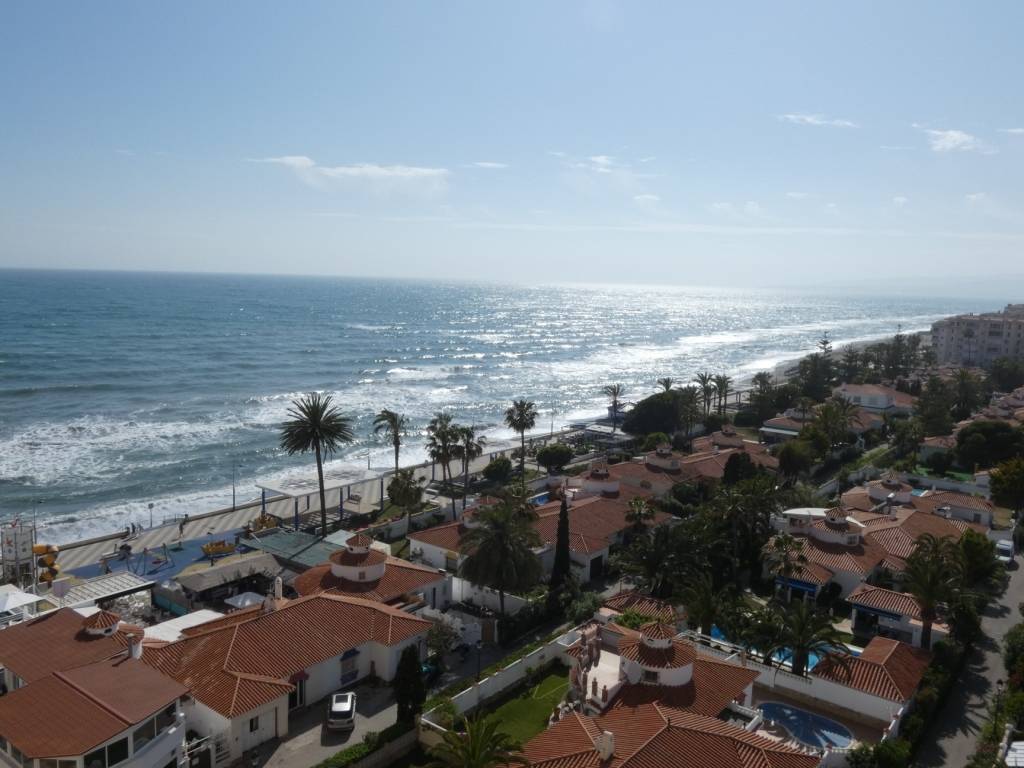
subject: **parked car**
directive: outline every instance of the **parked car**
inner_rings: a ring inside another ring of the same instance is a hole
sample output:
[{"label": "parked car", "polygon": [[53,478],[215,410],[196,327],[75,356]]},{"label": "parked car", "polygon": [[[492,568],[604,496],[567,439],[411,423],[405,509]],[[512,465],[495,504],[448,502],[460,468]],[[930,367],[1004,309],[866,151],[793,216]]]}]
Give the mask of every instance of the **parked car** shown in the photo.
[{"label": "parked car", "polygon": [[996,542],[996,553],[998,561],[1008,566],[1014,561],[1014,546],[1012,540],[1004,539]]},{"label": "parked car", "polygon": [[355,723],[356,699],[355,692],[334,693],[329,700],[326,725],[329,730],[353,730]]}]

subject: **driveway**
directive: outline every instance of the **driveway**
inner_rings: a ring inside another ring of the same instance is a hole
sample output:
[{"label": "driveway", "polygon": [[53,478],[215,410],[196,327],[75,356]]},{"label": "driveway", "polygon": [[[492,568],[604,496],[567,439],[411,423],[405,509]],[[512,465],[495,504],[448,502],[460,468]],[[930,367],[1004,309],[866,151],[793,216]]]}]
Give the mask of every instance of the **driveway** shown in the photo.
[{"label": "driveway", "polygon": [[271,741],[259,747],[259,757],[246,763],[255,768],[309,768],[351,745],[361,743],[365,734],[372,731],[379,733],[397,721],[397,708],[390,686],[365,684],[354,688],[357,700],[355,729],[351,732],[328,731],[324,726],[327,699],[322,699],[291,715],[289,725],[289,735],[285,739]]},{"label": "driveway", "polygon": [[1024,572],[1018,559],[1010,573],[1010,583],[1005,593],[987,609],[982,621],[983,637],[977,642],[968,659],[958,684],[954,685],[942,710],[938,713],[930,731],[924,739],[916,763],[919,768],[955,768],[966,765],[975,748],[979,732],[985,721],[988,707],[994,695],[997,680],[1006,678],[1000,643],[1006,632],[1023,619],[1016,607],[1024,598]]}]

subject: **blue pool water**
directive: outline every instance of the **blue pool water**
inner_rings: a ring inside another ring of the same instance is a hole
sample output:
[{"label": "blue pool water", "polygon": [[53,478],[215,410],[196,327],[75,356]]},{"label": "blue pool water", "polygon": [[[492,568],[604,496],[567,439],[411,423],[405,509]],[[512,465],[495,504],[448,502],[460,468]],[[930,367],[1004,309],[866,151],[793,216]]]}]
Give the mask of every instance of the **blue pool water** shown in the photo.
[{"label": "blue pool water", "polygon": [[783,726],[797,740],[809,747],[817,749],[849,747],[853,740],[852,734],[845,726],[830,719],[801,709],[777,702],[767,702],[759,706],[766,720],[771,720]]},{"label": "blue pool water", "polygon": [[[792,653],[788,648],[773,654],[772,658],[775,663],[788,663],[791,661]],[[712,625],[711,638],[727,642],[731,642],[717,625]],[[821,656],[817,653],[811,652],[808,658],[807,671],[812,670],[820,660]],[[860,654],[858,651],[845,647],[838,649],[855,656]],[[753,653],[758,653],[755,649]]]},{"label": "blue pool water", "polygon": [[911,495],[916,496],[921,496],[925,494],[926,493],[926,489],[914,489],[911,491]]},{"label": "blue pool water", "polygon": [[531,503],[538,506],[542,505],[546,503],[550,500],[550,495],[548,492],[544,492],[535,496],[530,499]]}]

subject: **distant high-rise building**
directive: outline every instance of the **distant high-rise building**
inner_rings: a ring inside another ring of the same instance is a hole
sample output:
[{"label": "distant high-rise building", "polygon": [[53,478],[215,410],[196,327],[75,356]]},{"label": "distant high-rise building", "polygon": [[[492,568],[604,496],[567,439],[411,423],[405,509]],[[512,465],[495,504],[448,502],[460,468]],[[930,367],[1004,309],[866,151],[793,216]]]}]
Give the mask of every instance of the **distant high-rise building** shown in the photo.
[{"label": "distant high-rise building", "polygon": [[940,364],[987,366],[999,357],[1024,358],[1024,304],[1010,304],[1001,312],[958,315],[938,321],[932,325],[932,345]]}]

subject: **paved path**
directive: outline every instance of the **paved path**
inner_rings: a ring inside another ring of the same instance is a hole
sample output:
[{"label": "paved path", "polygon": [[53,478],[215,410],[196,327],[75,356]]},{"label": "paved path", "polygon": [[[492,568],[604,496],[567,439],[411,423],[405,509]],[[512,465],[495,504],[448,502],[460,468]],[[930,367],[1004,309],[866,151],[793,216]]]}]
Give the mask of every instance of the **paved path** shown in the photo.
[{"label": "paved path", "polygon": [[979,732],[986,719],[988,706],[994,696],[996,681],[1006,677],[1001,652],[1001,640],[1009,629],[1023,620],[1016,606],[1024,599],[1024,570],[1018,562],[1012,571],[1009,587],[1000,599],[991,605],[983,618],[982,626],[984,635],[972,651],[959,681],[953,688],[944,706],[932,724],[931,731],[926,735],[916,762],[917,768],[959,768],[965,765],[975,749]]}]

